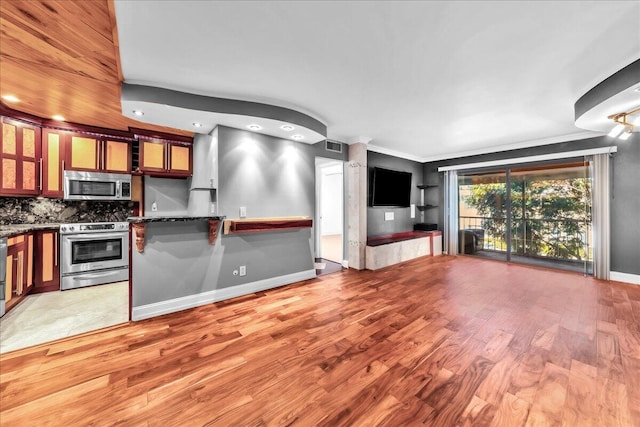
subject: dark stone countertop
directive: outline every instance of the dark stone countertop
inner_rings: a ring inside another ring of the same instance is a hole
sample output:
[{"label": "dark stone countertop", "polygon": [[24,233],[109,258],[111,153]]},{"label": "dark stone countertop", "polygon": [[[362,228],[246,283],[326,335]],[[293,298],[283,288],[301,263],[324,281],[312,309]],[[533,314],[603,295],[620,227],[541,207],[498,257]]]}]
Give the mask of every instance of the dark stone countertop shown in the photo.
[{"label": "dark stone countertop", "polygon": [[187,221],[210,220],[221,220],[225,219],[225,216],[142,216],[140,217],[131,217],[127,218],[128,222],[133,224],[138,223],[165,222],[183,222]]},{"label": "dark stone countertop", "polygon": [[48,223],[44,224],[14,224],[0,225],[0,238],[5,237],[10,237],[16,235],[33,231],[42,230],[59,230],[61,224],[57,223]]}]

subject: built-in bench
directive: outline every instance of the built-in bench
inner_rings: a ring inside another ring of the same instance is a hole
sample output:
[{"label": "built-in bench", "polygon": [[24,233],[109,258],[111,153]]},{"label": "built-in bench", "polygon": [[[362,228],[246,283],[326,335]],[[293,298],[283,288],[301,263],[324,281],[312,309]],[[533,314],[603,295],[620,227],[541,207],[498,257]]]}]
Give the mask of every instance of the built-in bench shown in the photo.
[{"label": "built-in bench", "polygon": [[374,236],[368,237],[365,254],[366,258],[366,269],[375,270],[419,257],[428,255],[435,256],[442,254],[442,231],[408,231],[398,233]]}]

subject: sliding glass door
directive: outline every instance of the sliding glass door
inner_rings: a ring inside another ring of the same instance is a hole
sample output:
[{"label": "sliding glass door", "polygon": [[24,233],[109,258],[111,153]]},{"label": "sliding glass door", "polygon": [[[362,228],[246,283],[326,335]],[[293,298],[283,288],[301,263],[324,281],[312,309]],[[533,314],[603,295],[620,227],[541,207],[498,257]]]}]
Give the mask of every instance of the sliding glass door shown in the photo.
[{"label": "sliding glass door", "polygon": [[592,273],[591,222],[591,184],[588,174],[588,166],[582,162],[512,168],[496,171],[459,174],[459,253],[542,266]]}]

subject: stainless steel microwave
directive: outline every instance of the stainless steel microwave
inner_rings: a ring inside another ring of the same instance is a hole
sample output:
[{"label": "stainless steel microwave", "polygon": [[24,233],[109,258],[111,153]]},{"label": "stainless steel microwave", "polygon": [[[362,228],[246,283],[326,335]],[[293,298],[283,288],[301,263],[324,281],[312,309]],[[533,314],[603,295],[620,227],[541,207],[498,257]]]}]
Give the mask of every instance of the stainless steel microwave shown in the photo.
[{"label": "stainless steel microwave", "polygon": [[131,200],[131,174],[120,174],[78,171],[64,171],[64,200]]}]

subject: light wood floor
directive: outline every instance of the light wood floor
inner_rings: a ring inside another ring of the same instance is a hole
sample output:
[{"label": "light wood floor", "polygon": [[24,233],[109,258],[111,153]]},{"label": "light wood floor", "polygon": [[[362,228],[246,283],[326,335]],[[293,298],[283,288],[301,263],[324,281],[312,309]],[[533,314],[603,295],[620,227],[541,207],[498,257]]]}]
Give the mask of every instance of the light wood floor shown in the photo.
[{"label": "light wood floor", "polygon": [[429,426],[494,425],[640,426],[640,287],[599,281],[573,273],[558,272],[471,258],[425,257],[375,272],[341,272],[274,290],[11,353],[0,356],[0,424],[9,426],[24,425],[228,426],[289,425]]}]

